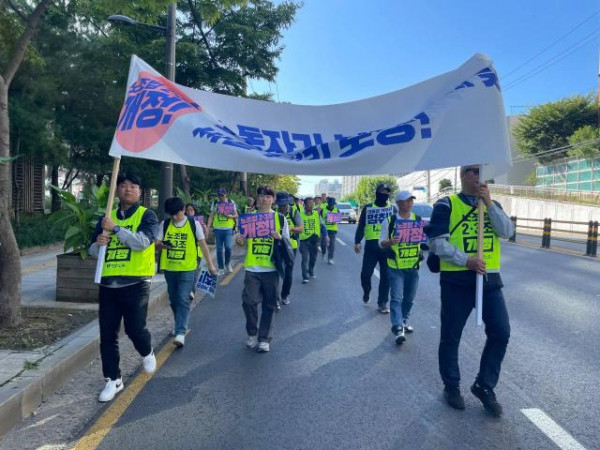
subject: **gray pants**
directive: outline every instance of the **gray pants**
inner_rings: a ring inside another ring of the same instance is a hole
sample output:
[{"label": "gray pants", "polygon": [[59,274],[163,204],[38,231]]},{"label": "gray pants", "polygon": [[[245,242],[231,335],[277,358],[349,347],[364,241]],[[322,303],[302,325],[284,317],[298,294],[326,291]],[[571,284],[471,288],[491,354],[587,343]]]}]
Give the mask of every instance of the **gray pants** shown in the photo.
[{"label": "gray pants", "polygon": [[308,279],[310,275],[314,275],[314,269],[316,262],[318,251],[319,238],[315,235],[308,239],[300,241],[301,265],[303,279]]},{"label": "gray pants", "polygon": [[335,246],[336,241],[337,231],[328,231],[329,243],[328,248],[327,246],[328,254],[328,260],[333,260],[334,258]]},{"label": "gray pants", "polygon": [[[258,334],[258,342],[271,342],[271,328],[273,313],[277,303],[279,276],[276,271],[270,272],[256,272],[246,271],[242,296],[242,305],[246,320],[246,331],[249,336],[254,336]],[[262,303],[262,313],[260,319],[260,325],[258,325],[258,305]]]}]

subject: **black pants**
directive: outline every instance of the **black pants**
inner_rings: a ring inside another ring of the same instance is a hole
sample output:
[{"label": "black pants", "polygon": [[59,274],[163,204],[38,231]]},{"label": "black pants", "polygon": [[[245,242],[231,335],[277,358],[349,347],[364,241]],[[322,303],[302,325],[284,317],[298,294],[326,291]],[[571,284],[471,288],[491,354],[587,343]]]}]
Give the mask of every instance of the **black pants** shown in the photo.
[{"label": "black pants", "polygon": [[[280,298],[283,299],[287,298],[290,294],[292,283],[293,277],[294,263],[285,266],[284,273],[284,277],[282,283],[281,295]],[[294,258],[296,254],[296,249],[294,249]]]},{"label": "black pants", "polygon": [[336,241],[337,231],[329,231],[328,229],[329,244],[327,248],[328,252],[328,259],[331,260],[334,258],[335,246]]},{"label": "black pants", "polygon": [[[439,349],[439,369],[444,384],[448,386],[459,386],[460,380],[460,373],[458,359],[458,351],[463,329],[469,316],[475,305],[475,285],[469,286],[463,286],[446,282],[441,282],[441,335]],[[509,317],[501,288],[495,288],[483,291],[483,309],[482,313],[487,339],[481,358],[477,382],[482,386],[493,389],[497,384],[510,335]]]},{"label": "black pants", "polygon": [[315,234],[311,238],[304,240],[300,240],[301,266],[303,279],[308,279],[310,275],[314,275],[314,269],[316,262],[318,251],[319,239]]},{"label": "black pants", "polygon": [[136,349],[141,356],[148,356],[152,350],[150,333],[146,327],[147,310],[149,301],[150,283],[146,282],[142,282],[120,288],[108,288],[100,285],[99,292],[99,310],[100,350],[102,363],[103,377],[115,380],[121,377],[119,348],[118,337],[122,318],[123,319],[125,331]]},{"label": "black pants", "polygon": [[389,302],[390,287],[387,264],[387,257],[385,251],[380,248],[377,240],[370,240],[366,242],[363,256],[363,260],[361,272],[361,283],[363,290],[363,294],[364,298],[368,298],[371,290],[371,278],[377,264],[379,264],[379,270],[380,276],[378,298],[378,305],[384,306]]},{"label": "black pants", "polygon": [[[242,296],[242,305],[246,320],[246,331],[249,336],[254,336],[258,334],[258,342],[271,342],[271,329],[273,314],[277,302],[279,275],[276,271],[270,272],[254,272],[246,271]],[[258,327],[258,305],[262,303],[262,313],[260,319],[260,324]]]}]

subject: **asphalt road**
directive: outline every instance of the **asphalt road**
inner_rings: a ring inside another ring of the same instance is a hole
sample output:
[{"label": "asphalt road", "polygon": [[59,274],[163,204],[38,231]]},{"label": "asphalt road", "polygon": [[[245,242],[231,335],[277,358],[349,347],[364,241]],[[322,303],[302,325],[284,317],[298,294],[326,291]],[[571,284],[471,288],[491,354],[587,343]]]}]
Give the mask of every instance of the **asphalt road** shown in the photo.
[{"label": "asphalt road", "polygon": [[437,366],[437,347],[439,336],[439,289],[436,276],[423,267],[413,314],[414,332],[402,347],[394,345],[388,317],[377,313],[374,292],[370,304],[363,305],[359,280],[361,260],[352,250],[355,225],[342,225],[340,232],[336,258],[333,267],[319,260],[316,271],[317,279],[301,286],[298,266],[292,290],[292,303],[274,318],[274,337],[269,354],[258,354],[245,348],[244,318],[241,307],[242,270],[228,286],[220,286],[216,299],[203,302],[193,313],[186,348],[171,355],[104,439],[99,448],[182,449],[403,449],[511,449],[600,448],[600,331],[599,261],[506,244],[503,248],[503,275],[512,328],[512,334],[497,394],[505,409],[505,416],[500,420],[489,417],[467,389],[477,372],[479,357],[484,341],[484,332],[470,319],[464,332],[460,356],[467,410],[453,411],[443,402]]}]

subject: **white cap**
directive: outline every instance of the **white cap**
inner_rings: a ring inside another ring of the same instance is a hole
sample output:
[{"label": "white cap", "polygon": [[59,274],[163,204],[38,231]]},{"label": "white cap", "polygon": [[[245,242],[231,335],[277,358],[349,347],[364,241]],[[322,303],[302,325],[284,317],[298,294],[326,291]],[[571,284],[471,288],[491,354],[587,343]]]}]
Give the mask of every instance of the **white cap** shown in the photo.
[{"label": "white cap", "polygon": [[396,201],[405,201],[411,199],[416,199],[416,198],[411,192],[404,190],[405,191],[401,191],[396,194]]}]

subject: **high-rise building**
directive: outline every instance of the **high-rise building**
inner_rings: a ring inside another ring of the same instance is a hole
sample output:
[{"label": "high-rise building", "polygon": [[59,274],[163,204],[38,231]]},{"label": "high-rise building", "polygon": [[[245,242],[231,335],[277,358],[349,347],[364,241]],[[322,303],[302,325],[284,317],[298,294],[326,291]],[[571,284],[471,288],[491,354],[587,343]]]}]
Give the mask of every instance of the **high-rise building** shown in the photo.
[{"label": "high-rise building", "polygon": [[324,179],[315,185],[314,194],[316,196],[320,196],[323,192],[329,197],[333,197],[339,200],[342,194],[342,184],[337,179],[330,183],[328,179]]},{"label": "high-rise building", "polygon": [[351,176],[344,176],[342,181],[342,185],[341,196],[342,198],[355,192],[356,191],[361,178],[364,176],[358,175],[353,175]]}]

